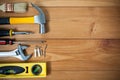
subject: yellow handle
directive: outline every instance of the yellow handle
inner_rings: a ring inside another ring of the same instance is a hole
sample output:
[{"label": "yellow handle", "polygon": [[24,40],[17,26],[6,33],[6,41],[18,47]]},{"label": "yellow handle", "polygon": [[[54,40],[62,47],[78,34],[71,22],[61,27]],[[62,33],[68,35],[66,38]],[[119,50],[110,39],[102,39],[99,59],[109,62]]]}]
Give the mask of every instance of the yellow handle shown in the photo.
[{"label": "yellow handle", "polygon": [[34,23],[34,17],[24,17],[22,18],[10,18],[10,24],[24,24],[29,23],[27,24],[31,23]]}]

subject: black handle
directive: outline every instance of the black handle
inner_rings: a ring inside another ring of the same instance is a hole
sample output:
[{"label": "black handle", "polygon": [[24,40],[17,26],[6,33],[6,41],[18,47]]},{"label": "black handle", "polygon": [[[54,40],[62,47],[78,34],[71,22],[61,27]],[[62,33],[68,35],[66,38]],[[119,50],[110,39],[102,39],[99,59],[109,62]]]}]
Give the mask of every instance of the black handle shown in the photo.
[{"label": "black handle", "polygon": [[0,37],[5,36],[9,36],[10,35],[9,30],[0,30]]},{"label": "black handle", "polygon": [[25,71],[26,70],[22,67],[18,66],[2,66],[4,67],[0,67],[0,74],[8,75],[15,74],[19,74]]},{"label": "black handle", "polygon": [[13,39],[0,39],[0,45],[5,45],[9,44],[12,45],[15,40]]},{"label": "black handle", "polygon": [[4,18],[0,18],[0,25],[6,24],[10,24],[10,17],[2,17]]}]

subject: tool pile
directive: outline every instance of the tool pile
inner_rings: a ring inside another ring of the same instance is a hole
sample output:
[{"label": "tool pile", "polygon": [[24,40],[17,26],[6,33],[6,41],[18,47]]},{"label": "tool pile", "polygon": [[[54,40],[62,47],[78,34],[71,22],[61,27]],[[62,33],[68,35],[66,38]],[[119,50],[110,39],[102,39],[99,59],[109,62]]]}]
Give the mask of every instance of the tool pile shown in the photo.
[{"label": "tool pile", "polygon": [[[14,63],[10,64],[8,63],[4,64],[0,64],[0,78],[23,78],[28,77],[26,78],[35,77],[46,77],[46,63],[44,62],[40,63]],[[28,48],[28,46],[22,44],[42,43],[46,42],[44,40],[34,41],[16,41],[15,39],[3,38],[4,36],[8,36],[12,37],[14,35],[26,35],[35,34],[32,32],[24,31],[15,31],[12,29],[0,29],[0,45],[5,45],[10,44],[8,45],[16,44],[17,42],[18,46],[16,49],[9,51],[0,52],[0,57],[13,57],[18,59],[22,61],[25,61],[32,57],[32,54],[28,55],[24,55],[26,54],[24,50]],[[0,20],[0,25],[13,24],[11,25],[16,24],[33,24],[33,23],[36,24],[36,23],[39,24],[40,28],[40,32],[41,34],[45,34],[45,25],[46,21],[44,13],[41,8],[40,8],[36,5],[31,3],[31,4],[39,13],[39,15],[37,15],[30,17],[1,17]],[[23,13],[27,11],[27,7],[28,7],[27,3],[5,3],[1,5],[0,6],[0,10],[4,12],[10,12],[19,13]],[[36,46],[33,51],[34,53],[34,57],[39,57],[44,56],[46,55],[44,49],[40,46]]]}]

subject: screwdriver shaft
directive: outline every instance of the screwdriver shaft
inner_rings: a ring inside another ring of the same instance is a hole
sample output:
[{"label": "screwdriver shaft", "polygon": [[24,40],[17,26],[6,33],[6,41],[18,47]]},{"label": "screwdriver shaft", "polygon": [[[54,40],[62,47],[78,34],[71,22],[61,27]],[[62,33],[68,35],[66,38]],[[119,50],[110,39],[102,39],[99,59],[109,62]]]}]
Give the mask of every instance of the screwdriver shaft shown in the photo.
[{"label": "screwdriver shaft", "polygon": [[40,43],[44,43],[45,41],[44,40],[34,41],[17,41],[10,39],[0,39],[0,45],[5,45],[10,44],[10,45],[18,43],[16,44],[35,44],[36,42],[36,44]]},{"label": "screwdriver shaft", "polygon": [[44,43],[46,41],[15,41],[12,43],[17,44],[15,43],[20,44],[18,43],[23,44],[31,44],[40,43]]},{"label": "screwdriver shaft", "polygon": [[30,32],[12,32],[13,36],[14,35],[24,34],[22,35],[26,34],[33,34]]}]

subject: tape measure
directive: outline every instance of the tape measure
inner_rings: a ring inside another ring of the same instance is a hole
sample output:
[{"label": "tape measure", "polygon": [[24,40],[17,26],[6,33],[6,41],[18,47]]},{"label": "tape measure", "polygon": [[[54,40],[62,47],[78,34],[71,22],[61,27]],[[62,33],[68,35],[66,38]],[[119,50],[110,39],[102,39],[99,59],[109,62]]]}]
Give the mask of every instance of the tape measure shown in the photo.
[{"label": "tape measure", "polygon": [[47,74],[46,67],[46,63],[42,62],[44,63],[10,63],[0,64],[0,78],[34,78],[37,77],[35,78],[42,77],[46,77],[46,72]]}]

